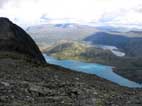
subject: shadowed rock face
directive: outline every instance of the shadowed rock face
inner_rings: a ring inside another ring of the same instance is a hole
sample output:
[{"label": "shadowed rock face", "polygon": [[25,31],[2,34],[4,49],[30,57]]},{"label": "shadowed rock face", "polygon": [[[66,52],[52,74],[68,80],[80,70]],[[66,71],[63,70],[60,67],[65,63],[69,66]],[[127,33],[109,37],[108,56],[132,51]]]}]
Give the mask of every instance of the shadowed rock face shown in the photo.
[{"label": "shadowed rock face", "polygon": [[36,44],[35,43],[32,39],[25,31],[15,24],[13,24],[10,20],[6,18],[0,17],[0,51],[12,51],[24,54],[29,56],[43,63],[45,63],[45,60]]}]

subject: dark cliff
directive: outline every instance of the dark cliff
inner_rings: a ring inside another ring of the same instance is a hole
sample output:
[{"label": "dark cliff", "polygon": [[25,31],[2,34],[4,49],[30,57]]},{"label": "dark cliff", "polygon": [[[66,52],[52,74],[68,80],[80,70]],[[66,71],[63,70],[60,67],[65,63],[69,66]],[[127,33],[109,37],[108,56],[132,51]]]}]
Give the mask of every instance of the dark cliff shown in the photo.
[{"label": "dark cliff", "polygon": [[33,58],[37,61],[39,61],[43,63],[45,63],[44,57],[42,55],[39,49],[35,43],[29,35],[21,28],[15,24],[13,24],[10,20],[6,18],[0,17],[0,51],[10,51],[10,52],[12,51],[20,53],[25,54]]}]

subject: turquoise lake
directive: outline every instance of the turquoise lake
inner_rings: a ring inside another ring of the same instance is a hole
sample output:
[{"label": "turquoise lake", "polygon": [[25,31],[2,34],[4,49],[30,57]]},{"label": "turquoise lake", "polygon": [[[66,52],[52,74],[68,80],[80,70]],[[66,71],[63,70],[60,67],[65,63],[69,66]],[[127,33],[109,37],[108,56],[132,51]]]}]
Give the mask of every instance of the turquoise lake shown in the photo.
[{"label": "turquoise lake", "polygon": [[112,68],[113,67],[104,65],[93,63],[88,63],[82,62],[71,60],[59,60],[55,58],[48,56],[45,54],[43,54],[45,58],[48,63],[64,67],[65,68],[66,68],[77,71],[91,74],[95,74],[95,75],[105,79],[113,82],[122,86],[124,86],[132,88],[142,88],[142,84],[139,84],[133,81],[131,81],[113,72]]}]

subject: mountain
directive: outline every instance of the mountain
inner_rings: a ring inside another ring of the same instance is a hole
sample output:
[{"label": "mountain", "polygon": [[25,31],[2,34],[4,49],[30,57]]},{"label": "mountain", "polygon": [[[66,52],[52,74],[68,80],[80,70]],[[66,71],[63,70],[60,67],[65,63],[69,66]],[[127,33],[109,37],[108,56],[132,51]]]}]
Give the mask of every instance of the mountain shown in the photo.
[{"label": "mountain", "polygon": [[126,32],[130,30],[125,27],[118,27],[120,26],[115,27],[106,25],[107,26],[103,25],[101,26],[96,26],[96,28],[102,31],[116,32]]},{"label": "mountain", "polygon": [[[40,51],[32,55],[33,51],[36,51],[35,48],[39,48],[37,46],[33,47],[35,43],[31,38],[29,43],[29,36],[19,27],[7,19],[3,18],[0,18],[0,29],[4,29],[0,31],[0,48],[1,46],[0,53],[0,105],[3,106],[96,106],[110,106],[114,105],[121,106],[123,105],[128,106],[136,106],[142,103],[142,99],[141,97],[142,93],[142,89],[132,89],[114,84],[109,81],[100,78],[96,76],[74,71],[57,66],[43,63],[35,62],[35,55],[41,54]],[[38,58],[39,61],[43,61],[42,58]],[[16,45],[17,49],[14,48]],[[22,47],[23,50],[21,50],[21,46]],[[24,49],[23,47],[22,45],[24,45]],[[26,46],[29,45],[29,47]]]},{"label": "mountain", "polygon": [[92,43],[93,44],[97,44],[108,45],[115,46],[124,51],[128,57],[129,56],[142,57],[142,36],[140,37],[130,37],[128,36],[129,34],[124,35],[108,33],[109,32],[98,32],[96,33],[91,35],[85,38],[84,40]]},{"label": "mountain", "polygon": [[43,44],[48,45],[53,44],[59,41],[64,40],[78,40],[78,41],[82,40],[88,36],[88,35],[92,34],[98,30],[96,28],[85,25],[81,25],[72,23],[62,23],[60,24],[46,24],[34,26],[28,27],[26,31],[27,31],[36,42],[37,44],[41,45]]},{"label": "mountain", "polygon": [[110,49],[103,49],[100,47],[96,45],[92,45],[88,44],[85,42],[75,42],[63,41],[65,42],[60,42],[51,46],[46,49],[43,50],[43,52],[50,56],[56,57],[56,58],[60,59],[71,60],[75,60],[87,62],[96,63],[113,66],[114,68],[115,66],[114,71],[122,76],[123,76],[133,81],[135,81],[141,83],[142,83],[142,66],[142,58],[138,57],[123,56],[123,57],[116,56]]},{"label": "mountain", "polygon": [[55,24],[55,27],[64,28],[77,28],[76,24],[70,23],[65,23],[63,24]]},{"label": "mountain", "polygon": [[43,52],[44,52],[48,55],[53,56],[59,59],[67,59],[76,60],[89,62],[106,63],[107,63],[106,60],[107,62],[109,58],[112,58],[117,57],[109,50],[104,50],[91,45],[84,42],[66,41],[67,42],[63,41],[65,42],[60,42],[48,48],[43,50]]},{"label": "mountain", "polygon": [[30,56],[36,60],[41,61],[39,62],[45,63],[44,57],[42,55],[39,49],[35,43],[32,39],[25,31],[15,24],[14,24],[6,18],[0,18],[0,50],[3,51],[15,51]]},{"label": "mountain", "polygon": [[132,33],[142,35],[142,31],[129,31]]},{"label": "mountain", "polygon": [[91,44],[95,44],[108,45],[115,46],[121,50],[126,54],[126,56],[121,58],[115,59],[110,59],[110,65],[116,66],[115,72],[121,75],[130,79],[141,83],[142,81],[142,77],[141,79],[142,73],[142,38],[141,34],[139,35],[133,34],[136,32],[132,32],[122,33],[124,34],[119,33],[115,34],[115,33],[102,32],[98,32],[84,39],[84,40],[93,43]]},{"label": "mountain", "polygon": [[106,32],[106,31],[113,32],[125,32],[123,33],[127,32],[131,32],[132,31],[137,32],[141,32],[142,29],[140,27],[138,28],[137,24],[136,26],[133,24],[129,24],[125,25],[127,24],[123,25],[122,24],[120,25],[111,25],[105,24],[107,25],[103,24],[100,24],[102,25],[96,25],[96,28],[99,30]]}]

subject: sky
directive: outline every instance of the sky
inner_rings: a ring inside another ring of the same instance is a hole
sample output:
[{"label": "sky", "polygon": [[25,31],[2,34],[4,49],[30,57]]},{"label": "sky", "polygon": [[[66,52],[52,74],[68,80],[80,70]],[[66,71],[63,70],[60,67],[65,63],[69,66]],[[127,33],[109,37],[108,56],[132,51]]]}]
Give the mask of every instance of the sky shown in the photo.
[{"label": "sky", "polygon": [[47,23],[55,23],[66,22],[85,23],[99,25],[123,26],[130,27],[142,27],[142,0],[0,0],[0,17],[7,17],[9,18],[13,21],[22,26],[27,26],[40,24]]}]

